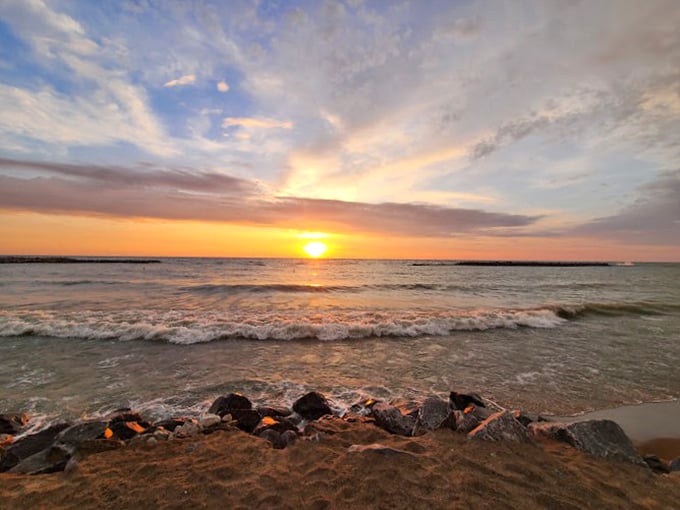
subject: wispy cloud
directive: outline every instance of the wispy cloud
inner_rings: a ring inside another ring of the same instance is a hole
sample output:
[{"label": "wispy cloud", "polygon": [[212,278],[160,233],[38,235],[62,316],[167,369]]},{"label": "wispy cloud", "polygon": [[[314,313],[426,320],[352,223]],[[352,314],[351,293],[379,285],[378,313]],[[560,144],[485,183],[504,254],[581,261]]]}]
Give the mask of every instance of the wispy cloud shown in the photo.
[{"label": "wispy cloud", "polygon": [[20,177],[0,174],[0,209],[55,213],[211,221],[278,226],[315,231],[371,232],[386,235],[436,237],[449,237],[471,232],[483,236],[504,236],[516,229],[531,226],[541,217],[421,204],[371,203],[273,196],[257,183],[220,174],[178,170],[132,169],[117,167],[90,166],[14,160],[0,160],[0,168],[17,174],[29,169],[34,176]]},{"label": "wispy cloud", "polygon": [[195,83],[196,79],[196,75],[192,74],[184,75],[179,78],[171,80],[165,83],[164,83],[163,87],[169,88],[170,87],[174,87],[187,85]]},{"label": "wispy cloud", "polygon": [[234,117],[228,117],[223,120],[222,125],[224,127],[231,127],[235,126],[247,128],[260,128],[267,129],[276,128],[291,129],[293,126],[292,122],[265,118],[256,118]]}]

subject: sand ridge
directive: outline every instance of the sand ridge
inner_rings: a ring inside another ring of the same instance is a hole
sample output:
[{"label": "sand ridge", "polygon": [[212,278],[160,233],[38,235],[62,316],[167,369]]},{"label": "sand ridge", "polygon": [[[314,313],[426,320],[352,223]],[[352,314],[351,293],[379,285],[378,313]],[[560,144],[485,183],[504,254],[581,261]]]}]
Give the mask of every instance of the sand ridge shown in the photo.
[{"label": "sand ridge", "polygon": [[[219,431],[212,434],[154,444],[136,444],[86,457],[71,471],[51,475],[27,476],[3,474],[0,478],[0,498],[3,508],[206,508],[250,509],[263,507],[320,509],[327,508],[548,508],[557,509],[596,508],[672,508],[680,499],[680,478],[677,473],[659,476],[644,468],[590,457],[562,444],[542,440],[539,446],[473,441],[446,429],[418,437],[396,437],[370,424],[350,423],[334,417],[310,424],[310,435],[284,450],[274,450],[266,440],[237,431]],[[353,445],[370,445],[376,443],[398,451],[347,451]]]}]

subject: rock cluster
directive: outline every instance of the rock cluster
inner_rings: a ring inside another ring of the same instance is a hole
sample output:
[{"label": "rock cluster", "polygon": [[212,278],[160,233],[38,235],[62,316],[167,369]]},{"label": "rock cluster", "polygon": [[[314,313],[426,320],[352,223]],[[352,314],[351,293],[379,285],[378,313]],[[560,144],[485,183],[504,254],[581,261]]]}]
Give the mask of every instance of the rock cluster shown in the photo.
[{"label": "rock cluster", "polygon": [[[218,397],[205,414],[197,418],[175,417],[152,423],[131,409],[121,409],[102,419],[86,421],[74,424],[60,423],[31,435],[20,436],[30,420],[26,414],[0,414],[0,472],[40,474],[73,469],[81,457],[135,443],[153,443],[174,439],[182,439],[219,430],[240,430],[265,439],[276,449],[286,448],[301,437],[312,438],[319,435],[309,423],[334,414],[329,401],[319,392],[310,392],[296,400],[291,408],[267,405],[255,406],[246,396],[236,393]],[[680,458],[667,465],[654,456],[641,457],[621,428],[614,422],[607,420],[594,420],[567,424],[551,422],[539,416],[532,416],[521,412],[488,408],[485,400],[477,393],[465,391],[451,391],[448,401],[435,396],[429,397],[420,403],[400,400],[385,402],[370,399],[353,404],[341,417],[347,421],[370,422],[393,434],[415,436],[441,429],[448,429],[467,435],[471,440],[506,441],[531,444],[542,438],[564,442],[581,451],[596,456],[648,467],[658,474],[680,469]],[[380,445],[353,445],[354,451],[371,451],[386,455],[396,455],[401,453]]]}]

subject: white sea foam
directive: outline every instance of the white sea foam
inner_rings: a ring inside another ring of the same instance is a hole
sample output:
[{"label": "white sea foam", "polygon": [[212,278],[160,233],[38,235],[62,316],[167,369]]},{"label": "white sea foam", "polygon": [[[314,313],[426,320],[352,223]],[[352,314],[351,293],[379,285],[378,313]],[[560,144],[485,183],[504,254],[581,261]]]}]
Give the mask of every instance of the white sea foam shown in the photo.
[{"label": "white sea foam", "polygon": [[37,336],[129,341],[138,340],[155,340],[181,344],[191,344],[223,339],[284,340],[316,339],[322,341],[329,341],[375,337],[399,337],[442,336],[458,331],[479,331],[501,328],[554,328],[566,321],[550,309],[526,310],[488,310],[446,313],[436,312],[395,312],[373,313],[364,312],[330,313],[312,315],[300,313],[252,314],[207,313],[173,311],[89,312],[68,313],[52,311],[0,313],[0,336]]}]

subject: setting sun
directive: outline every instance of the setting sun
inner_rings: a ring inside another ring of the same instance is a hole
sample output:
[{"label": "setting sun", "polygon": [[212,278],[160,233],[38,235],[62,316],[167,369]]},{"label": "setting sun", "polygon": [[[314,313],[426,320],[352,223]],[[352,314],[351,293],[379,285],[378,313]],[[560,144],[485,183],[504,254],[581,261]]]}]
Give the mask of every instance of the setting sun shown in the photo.
[{"label": "setting sun", "polygon": [[317,258],[323,255],[327,250],[327,246],[325,243],[318,241],[313,241],[306,244],[303,248],[304,250],[310,257]]}]

